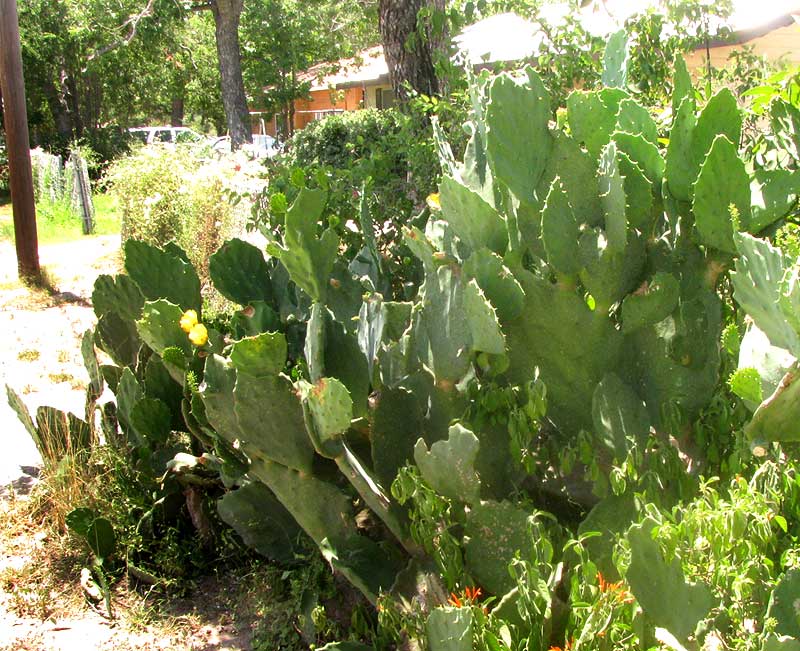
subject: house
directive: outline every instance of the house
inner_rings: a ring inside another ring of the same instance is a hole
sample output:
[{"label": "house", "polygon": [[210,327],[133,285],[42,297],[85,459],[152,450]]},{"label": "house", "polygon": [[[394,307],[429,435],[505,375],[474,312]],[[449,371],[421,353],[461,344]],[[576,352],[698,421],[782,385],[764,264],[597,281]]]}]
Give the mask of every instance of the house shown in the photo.
[{"label": "house", "polygon": [[[363,51],[355,57],[317,65],[302,74],[299,79],[311,83],[309,97],[295,102],[294,129],[300,129],[312,121],[336,113],[364,108],[386,108],[393,105],[394,97],[389,80],[388,68],[380,45]],[[776,61],[781,59],[792,65],[800,65],[800,0],[733,0],[733,13],[725,24],[731,31],[727,38],[713,38],[707,45],[685,55],[689,70],[699,74],[706,66],[707,52],[714,67],[724,67],[732,51],[745,45],[752,46],[755,53]],[[545,35],[539,24],[510,13],[492,15],[464,29],[453,39],[463,61],[477,67],[499,62],[521,61],[536,56],[543,44]],[[658,6],[658,0],[594,0],[578,11],[577,17],[588,32],[599,37],[605,37],[621,28],[629,17],[649,6]],[[575,12],[567,3],[543,5],[539,11],[543,22],[557,25]],[[276,120],[264,121],[258,111],[252,111],[254,132],[275,135]],[[713,34],[721,31],[722,25],[710,26]]]},{"label": "house", "polygon": [[[800,0],[732,0],[732,14],[724,22],[710,25],[708,30],[713,34],[721,34],[724,26],[730,31],[725,37],[712,37],[708,44],[686,54],[687,65],[690,71],[698,74],[707,66],[707,53],[713,67],[720,68],[725,67],[732,52],[745,46],[752,47],[755,54],[773,61],[781,60],[790,65],[800,65]],[[622,27],[626,19],[650,6],[658,6],[658,0],[595,0],[581,11],[581,22],[592,34],[604,36]]]},{"label": "house", "polygon": [[[310,86],[308,98],[296,100],[293,125],[294,129],[301,129],[311,122],[337,113],[365,108],[387,108],[393,105],[394,97],[390,83],[388,69],[381,46],[375,46],[361,52],[355,57],[343,59],[337,62],[319,64],[298,75],[298,83],[308,82]],[[250,110],[254,133],[267,133],[274,136],[277,130],[277,123],[275,118],[265,121],[262,113],[256,110]]]}]

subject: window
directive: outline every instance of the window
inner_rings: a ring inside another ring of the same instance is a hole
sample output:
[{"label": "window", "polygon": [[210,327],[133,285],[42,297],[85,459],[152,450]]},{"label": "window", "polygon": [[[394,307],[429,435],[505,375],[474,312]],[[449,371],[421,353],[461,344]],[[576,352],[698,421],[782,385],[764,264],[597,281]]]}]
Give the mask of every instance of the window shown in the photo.
[{"label": "window", "polygon": [[392,89],[377,88],[376,91],[376,107],[379,109],[387,109],[392,108],[395,104],[395,97]]}]

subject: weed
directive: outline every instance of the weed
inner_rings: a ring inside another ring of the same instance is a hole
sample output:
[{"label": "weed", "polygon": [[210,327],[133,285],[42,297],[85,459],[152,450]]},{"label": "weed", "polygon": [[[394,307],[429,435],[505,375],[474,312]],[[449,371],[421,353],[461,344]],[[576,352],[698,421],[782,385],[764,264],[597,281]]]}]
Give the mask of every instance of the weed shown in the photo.
[{"label": "weed", "polygon": [[74,376],[68,373],[60,372],[58,373],[53,373],[47,374],[50,380],[55,383],[63,383],[61,382],[71,383],[75,381]]}]

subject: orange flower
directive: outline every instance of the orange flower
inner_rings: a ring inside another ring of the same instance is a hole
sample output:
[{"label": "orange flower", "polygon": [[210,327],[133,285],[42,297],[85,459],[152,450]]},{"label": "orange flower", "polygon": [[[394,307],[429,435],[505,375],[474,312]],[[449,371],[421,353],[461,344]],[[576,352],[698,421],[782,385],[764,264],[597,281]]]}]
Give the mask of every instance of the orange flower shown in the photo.
[{"label": "orange flower", "polygon": [[462,592],[461,598],[454,592],[451,593],[447,603],[453,606],[459,608],[475,604],[478,598],[482,596],[482,590],[478,587],[467,586]]},{"label": "orange flower", "polygon": [[599,571],[597,575],[599,589],[601,593],[615,593],[617,600],[621,603],[630,603],[634,601],[633,597],[625,587],[622,581],[611,583],[606,581]]},{"label": "orange flower", "polygon": [[452,592],[448,600],[448,603],[457,608],[463,608],[462,603],[460,599],[456,594],[457,593]]},{"label": "orange flower", "polygon": [[471,602],[475,602],[481,595],[482,597],[482,592],[480,588],[474,587],[466,587],[464,591],[465,598]]},{"label": "orange flower", "polygon": [[565,646],[563,648],[561,647],[555,646],[551,646],[548,651],[570,651],[571,648],[572,650],[572,640],[570,640],[565,642]]}]

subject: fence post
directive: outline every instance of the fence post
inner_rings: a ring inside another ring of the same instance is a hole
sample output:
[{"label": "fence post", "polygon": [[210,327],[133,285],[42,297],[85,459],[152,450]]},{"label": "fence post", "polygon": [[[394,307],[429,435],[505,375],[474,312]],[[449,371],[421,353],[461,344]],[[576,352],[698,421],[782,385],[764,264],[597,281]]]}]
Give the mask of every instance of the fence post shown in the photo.
[{"label": "fence post", "polygon": [[72,165],[74,176],[74,182],[72,196],[72,203],[73,209],[77,208],[82,220],[83,234],[87,235],[92,233],[94,229],[94,209],[88,172],[88,168],[87,164],[78,151],[73,151],[70,158]]}]

